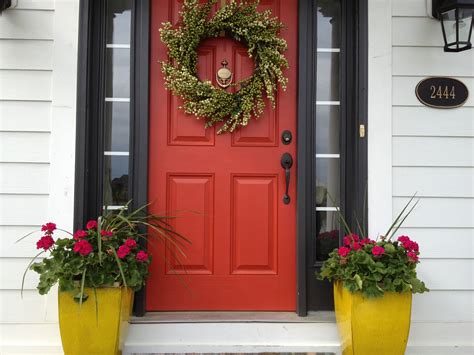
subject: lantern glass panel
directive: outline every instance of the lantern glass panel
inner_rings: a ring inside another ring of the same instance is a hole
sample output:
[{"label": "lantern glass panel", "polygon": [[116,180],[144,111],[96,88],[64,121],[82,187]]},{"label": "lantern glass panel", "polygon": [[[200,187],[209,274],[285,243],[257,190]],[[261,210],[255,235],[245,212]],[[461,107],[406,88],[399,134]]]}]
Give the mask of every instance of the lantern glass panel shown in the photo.
[{"label": "lantern glass panel", "polygon": [[445,38],[445,43],[448,47],[455,46],[457,45],[456,28],[457,25],[456,20],[456,11],[454,8],[453,10],[447,11],[442,13],[442,18],[443,34]]}]

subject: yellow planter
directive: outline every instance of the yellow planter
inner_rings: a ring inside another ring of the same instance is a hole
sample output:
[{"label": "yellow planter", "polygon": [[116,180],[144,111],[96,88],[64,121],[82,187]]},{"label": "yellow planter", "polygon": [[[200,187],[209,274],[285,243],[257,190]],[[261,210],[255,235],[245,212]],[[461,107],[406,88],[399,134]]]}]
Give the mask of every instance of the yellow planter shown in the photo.
[{"label": "yellow planter", "polygon": [[351,293],[343,287],[341,282],[334,282],[334,295],[336,318],[341,340],[341,348],[344,355],[404,355],[409,335],[411,312],[412,296],[411,292],[400,293],[388,292],[381,298],[371,299],[364,298],[361,293]]},{"label": "yellow planter", "polygon": [[88,295],[88,299],[80,305],[73,298],[73,294],[69,292],[59,292],[59,314],[60,330],[64,353],[68,355],[82,355],[86,354],[107,355],[120,354],[126,332],[128,328],[133,297],[133,290],[119,287],[103,288],[91,289],[87,288],[83,291]]}]

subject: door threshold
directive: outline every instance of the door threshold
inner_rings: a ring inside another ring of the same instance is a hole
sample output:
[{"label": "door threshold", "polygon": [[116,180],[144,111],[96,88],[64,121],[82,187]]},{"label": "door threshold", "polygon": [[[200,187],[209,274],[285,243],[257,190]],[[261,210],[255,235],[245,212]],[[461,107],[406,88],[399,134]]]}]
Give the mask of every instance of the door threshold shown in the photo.
[{"label": "door threshold", "polygon": [[131,317],[131,323],[138,324],[173,323],[335,323],[335,314],[331,311],[327,311],[309,312],[307,316],[303,317],[299,317],[295,312],[251,312],[205,311],[197,311],[195,312],[187,311],[181,312],[148,312],[142,317]]}]

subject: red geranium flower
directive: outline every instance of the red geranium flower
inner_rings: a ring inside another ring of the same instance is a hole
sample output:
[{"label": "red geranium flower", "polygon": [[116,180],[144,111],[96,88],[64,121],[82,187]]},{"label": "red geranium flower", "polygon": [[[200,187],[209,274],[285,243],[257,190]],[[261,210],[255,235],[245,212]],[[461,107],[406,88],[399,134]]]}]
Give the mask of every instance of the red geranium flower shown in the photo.
[{"label": "red geranium flower", "polygon": [[357,250],[356,251],[361,249],[362,247],[360,243],[356,242],[354,242],[352,246],[353,250]]},{"label": "red geranium flower", "polygon": [[137,245],[137,244],[135,240],[131,238],[128,238],[124,243],[127,247],[131,248],[135,248]]},{"label": "red geranium flower", "polygon": [[419,259],[416,253],[411,251],[407,253],[407,255],[409,259],[409,261],[416,263],[420,260]]},{"label": "red geranium flower", "polygon": [[49,222],[41,226],[41,231],[44,231],[48,233],[53,233],[53,232],[56,228],[56,224],[51,222]]},{"label": "red geranium flower", "polygon": [[374,246],[372,249],[372,254],[375,256],[380,256],[384,254],[385,253],[385,249],[383,247],[379,246]]},{"label": "red geranium flower", "polygon": [[41,237],[36,244],[38,250],[39,249],[47,250],[52,246],[53,246],[55,242],[53,238],[49,235],[44,235],[46,236]]},{"label": "red geranium flower", "polygon": [[80,239],[88,236],[88,232],[83,230],[79,230],[77,231],[73,234],[73,238],[76,240],[79,240]]},{"label": "red geranium flower", "polygon": [[129,247],[125,245],[121,245],[118,249],[117,254],[117,256],[121,259],[125,258],[130,252],[131,251]]},{"label": "red geranium flower", "polygon": [[140,262],[144,262],[148,260],[148,255],[147,253],[143,251],[139,251],[136,256],[136,260]]},{"label": "red geranium flower", "polygon": [[351,250],[349,248],[345,247],[341,247],[338,249],[338,253],[341,257],[345,257],[349,254]]},{"label": "red geranium flower", "polygon": [[92,252],[93,250],[93,248],[91,244],[86,240],[80,240],[76,242],[73,248],[73,251],[82,255],[82,256],[86,256]]},{"label": "red geranium flower", "polygon": [[97,228],[98,224],[97,225],[97,221],[93,220],[89,220],[91,221],[88,221],[86,225],[86,229],[88,229],[88,230]]}]

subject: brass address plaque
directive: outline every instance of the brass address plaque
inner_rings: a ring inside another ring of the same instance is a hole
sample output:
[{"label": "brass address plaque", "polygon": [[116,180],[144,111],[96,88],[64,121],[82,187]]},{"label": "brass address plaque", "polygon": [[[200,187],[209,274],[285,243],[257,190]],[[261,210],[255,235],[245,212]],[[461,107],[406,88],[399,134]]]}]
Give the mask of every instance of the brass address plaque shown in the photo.
[{"label": "brass address plaque", "polygon": [[419,101],[425,105],[434,108],[443,108],[443,109],[460,107],[466,102],[469,96],[469,92],[467,86],[462,82],[456,79],[447,77],[430,77],[432,78],[427,78],[419,82],[416,88],[416,95]]}]

